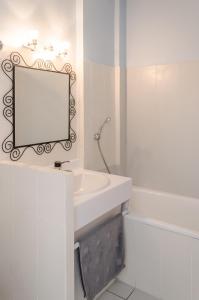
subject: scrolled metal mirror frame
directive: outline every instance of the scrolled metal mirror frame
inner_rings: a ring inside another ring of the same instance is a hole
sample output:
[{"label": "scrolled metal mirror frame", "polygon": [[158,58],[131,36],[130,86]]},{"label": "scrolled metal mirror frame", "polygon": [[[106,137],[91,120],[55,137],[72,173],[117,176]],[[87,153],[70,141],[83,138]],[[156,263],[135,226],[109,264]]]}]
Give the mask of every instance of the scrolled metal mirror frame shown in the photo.
[{"label": "scrolled metal mirror frame", "polygon": [[[8,58],[2,61],[1,67],[5,75],[8,77],[12,84],[11,88],[7,91],[3,97],[3,115],[6,120],[11,124],[11,131],[8,135],[4,140],[2,144],[2,149],[4,153],[10,154],[10,158],[12,161],[16,161],[20,159],[23,155],[27,149],[31,148],[37,155],[47,154],[51,153],[55,146],[59,144],[65,151],[69,151],[72,147],[72,145],[76,140],[76,135],[75,131],[71,128],[71,122],[76,114],[75,104],[75,100],[72,94],[71,90],[76,80],[76,73],[72,70],[72,66],[68,63],[64,64],[60,71],[55,66],[51,61],[45,61],[41,59],[35,60],[32,65],[28,64],[23,57],[19,52],[12,52]],[[69,140],[54,142],[40,143],[40,144],[21,147],[14,147],[14,109],[15,102],[14,104],[13,83],[14,85],[13,71],[15,66],[22,66],[30,68],[34,68],[40,70],[52,71],[66,73],[64,74],[69,74],[70,82],[69,101],[69,107],[70,133]]]}]

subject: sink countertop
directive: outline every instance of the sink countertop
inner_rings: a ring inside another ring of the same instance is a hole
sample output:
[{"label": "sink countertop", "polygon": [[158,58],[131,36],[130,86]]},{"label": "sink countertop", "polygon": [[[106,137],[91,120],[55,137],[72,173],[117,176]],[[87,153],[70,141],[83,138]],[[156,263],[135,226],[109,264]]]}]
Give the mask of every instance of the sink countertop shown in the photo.
[{"label": "sink countertop", "polygon": [[[130,199],[132,194],[132,180],[131,178],[115,175],[104,173],[100,173],[108,177],[110,181],[110,184],[101,190],[91,193],[79,195],[74,195],[74,204],[75,226],[75,231],[76,231],[82,228],[103,215],[108,212]],[[91,171],[90,170],[87,172],[91,172],[94,174],[99,174],[99,172]]]}]

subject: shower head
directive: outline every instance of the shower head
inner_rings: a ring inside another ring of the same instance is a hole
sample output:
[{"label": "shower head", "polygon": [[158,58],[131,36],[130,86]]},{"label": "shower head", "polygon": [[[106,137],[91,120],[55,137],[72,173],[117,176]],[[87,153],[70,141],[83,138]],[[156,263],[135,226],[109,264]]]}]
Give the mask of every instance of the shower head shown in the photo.
[{"label": "shower head", "polygon": [[98,132],[94,135],[94,139],[96,140],[100,140],[102,131],[105,125],[111,121],[111,117],[107,117],[100,127]]},{"label": "shower head", "polygon": [[111,117],[107,117],[100,127],[99,129],[99,133],[101,133],[103,128],[105,125],[106,124],[110,122],[111,121]]},{"label": "shower head", "polygon": [[106,121],[106,123],[110,122],[111,121],[111,117],[107,117],[105,121]]}]

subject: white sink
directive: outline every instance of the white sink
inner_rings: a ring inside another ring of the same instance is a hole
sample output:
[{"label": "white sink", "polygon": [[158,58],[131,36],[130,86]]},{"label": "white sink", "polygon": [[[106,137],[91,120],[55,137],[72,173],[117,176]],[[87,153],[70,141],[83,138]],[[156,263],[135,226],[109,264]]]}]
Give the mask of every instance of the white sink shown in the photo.
[{"label": "white sink", "polygon": [[75,174],[74,179],[74,195],[76,196],[80,195],[93,193],[97,191],[101,190],[107,187],[110,183],[110,178],[105,174],[99,173],[95,173],[91,171],[84,170],[80,173]]},{"label": "white sink", "polygon": [[130,178],[119,176],[98,172],[87,170],[80,170],[73,172],[74,176],[74,213],[75,231],[77,231],[90,223],[100,217],[129,200],[131,198],[132,190],[132,182]]}]

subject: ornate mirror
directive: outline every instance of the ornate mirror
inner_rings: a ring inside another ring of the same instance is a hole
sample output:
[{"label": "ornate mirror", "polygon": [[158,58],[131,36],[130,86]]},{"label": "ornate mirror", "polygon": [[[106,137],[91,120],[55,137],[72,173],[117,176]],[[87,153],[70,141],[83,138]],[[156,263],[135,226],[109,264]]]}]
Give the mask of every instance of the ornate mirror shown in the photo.
[{"label": "ornate mirror", "polygon": [[27,64],[24,58],[18,52],[12,52],[10,58],[2,61],[2,70],[11,82],[11,87],[3,97],[3,103],[4,105],[3,114],[6,119],[11,125],[11,130],[5,139],[2,146],[3,151],[10,154],[11,160],[18,160],[28,148],[32,148],[36,154],[41,155],[44,153],[50,153],[56,145],[60,145],[66,151],[70,150],[76,139],[76,135],[71,126],[71,122],[75,115],[75,101],[72,92],[72,87],[76,79],[75,75],[70,64],[65,64],[59,71],[51,61],[36,60],[31,66]]}]

